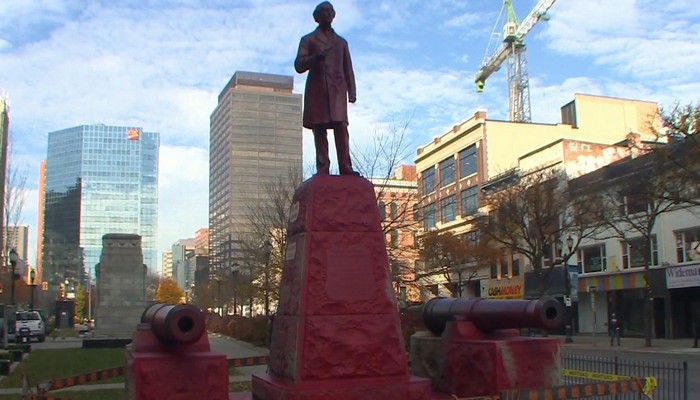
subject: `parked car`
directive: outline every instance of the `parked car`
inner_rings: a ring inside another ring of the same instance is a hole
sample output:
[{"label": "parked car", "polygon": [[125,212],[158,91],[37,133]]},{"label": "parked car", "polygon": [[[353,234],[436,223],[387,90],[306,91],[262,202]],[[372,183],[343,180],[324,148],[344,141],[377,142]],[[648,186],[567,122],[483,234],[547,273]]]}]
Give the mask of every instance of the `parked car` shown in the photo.
[{"label": "parked car", "polygon": [[45,324],[39,312],[37,311],[18,311],[16,314],[15,332],[19,333],[28,329],[30,338],[36,338],[39,342],[43,342],[45,339]]}]

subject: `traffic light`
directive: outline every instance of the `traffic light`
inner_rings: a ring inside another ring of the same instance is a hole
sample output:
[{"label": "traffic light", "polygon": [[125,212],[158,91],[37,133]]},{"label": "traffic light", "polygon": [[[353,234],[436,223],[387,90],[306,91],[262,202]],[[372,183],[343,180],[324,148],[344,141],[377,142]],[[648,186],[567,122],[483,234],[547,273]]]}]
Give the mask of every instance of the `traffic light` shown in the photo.
[{"label": "traffic light", "polygon": [[43,281],[42,284],[42,289],[43,291],[47,291],[48,289],[48,283],[47,281]]}]

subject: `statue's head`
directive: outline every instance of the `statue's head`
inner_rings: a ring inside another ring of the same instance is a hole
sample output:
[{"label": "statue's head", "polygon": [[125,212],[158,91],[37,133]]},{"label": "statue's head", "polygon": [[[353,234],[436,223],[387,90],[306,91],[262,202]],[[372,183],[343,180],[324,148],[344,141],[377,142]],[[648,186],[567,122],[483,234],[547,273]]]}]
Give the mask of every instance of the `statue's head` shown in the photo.
[{"label": "statue's head", "polygon": [[329,23],[333,20],[335,16],[335,11],[332,4],[328,1],[324,1],[319,3],[314,10],[313,15],[315,21],[319,23],[323,22],[323,18],[326,17],[330,18]]}]

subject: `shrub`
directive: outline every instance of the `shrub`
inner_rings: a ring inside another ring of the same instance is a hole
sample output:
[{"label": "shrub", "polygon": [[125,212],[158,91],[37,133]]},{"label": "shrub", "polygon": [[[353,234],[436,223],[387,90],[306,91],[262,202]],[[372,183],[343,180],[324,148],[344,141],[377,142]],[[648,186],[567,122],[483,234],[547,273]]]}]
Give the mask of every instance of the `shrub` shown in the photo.
[{"label": "shrub", "polygon": [[238,316],[229,316],[221,317],[215,314],[211,314],[207,316],[207,329],[212,332],[218,333],[227,336],[259,346],[267,347],[269,342],[269,319],[265,316],[246,317]]}]

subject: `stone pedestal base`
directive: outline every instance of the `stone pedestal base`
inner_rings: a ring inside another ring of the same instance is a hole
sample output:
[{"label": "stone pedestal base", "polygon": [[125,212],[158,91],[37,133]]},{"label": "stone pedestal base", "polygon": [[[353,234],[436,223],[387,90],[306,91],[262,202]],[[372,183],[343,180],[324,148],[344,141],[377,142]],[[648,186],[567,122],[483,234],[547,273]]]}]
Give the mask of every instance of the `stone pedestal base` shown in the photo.
[{"label": "stone pedestal base", "polygon": [[179,345],[167,346],[160,344],[150,330],[138,330],[134,333],[132,348],[127,349],[126,379],[127,399],[132,400],[157,399],[180,400],[202,399],[213,400],[229,400],[228,385],[228,366],[225,354],[211,352],[207,336],[203,335],[198,341],[190,345]]},{"label": "stone pedestal base", "polygon": [[394,400],[432,400],[430,381],[409,376],[395,293],[392,287],[385,241],[373,185],[362,177],[316,175],[297,189],[290,212],[285,263],[280,286],[280,299],[273,325],[269,359],[270,374],[254,375],[252,385],[253,399],[276,400],[359,400],[371,399]]},{"label": "stone pedestal base", "polygon": [[377,378],[320,381],[310,382],[303,384],[291,384],[275,378],[267,374],[253,376],[253,398],[269,400],[365,400],[369,399],[388,400],[429,400],[433,398],[429,380],[415,377]]},{"label": "stone pedestal base", "polygon": [[505,390],[555,386],[561,384],[561,340],[552,338],[517,337],[517,330],[512,332],[503,331],[477,339],[436,337],[427,332],[421,332],[411,337],[411,369],[413,374],[433,379],[434,390],[462,397],[495,396]]}]

